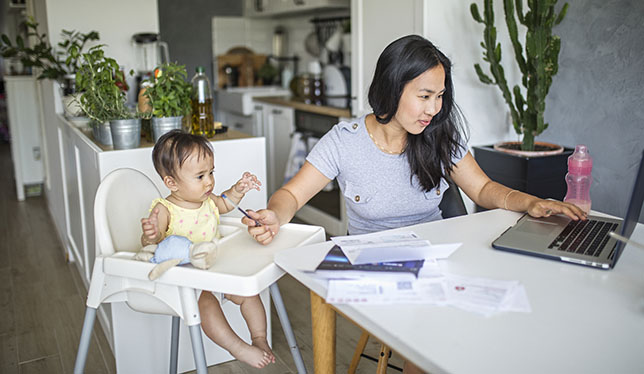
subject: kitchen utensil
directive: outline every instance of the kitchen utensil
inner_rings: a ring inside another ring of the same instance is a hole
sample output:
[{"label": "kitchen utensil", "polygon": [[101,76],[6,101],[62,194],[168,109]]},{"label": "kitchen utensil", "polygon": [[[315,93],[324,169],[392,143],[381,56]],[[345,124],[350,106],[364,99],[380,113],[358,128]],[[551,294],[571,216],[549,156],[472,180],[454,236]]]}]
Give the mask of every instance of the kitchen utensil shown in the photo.
[{"label": "kitchen utensil", "polygon": [[331,52],[338,52],[340,49],[341,44],[342,40],[342,36],[343,32],[341,27],[337,27],[333,33],[326,42],[325,45],[326,49]]},{"label": "kitchen utensil", "polygon": [[291,81],[290,88],[295,98],[305,103],[314,104],[322,104],[324,93],[324,84],[320,75],[314,75],[305,73],[297,76]]},{"label": "kitchen utensil", "polygon": [[321,52],[321,49],[319,43],[317,34],[313,31],[307,35],[305,39],[305,48],[308,53],[312,56],[315,57],[319,57]]},{"label": "kitchen utensil", "polygon": [[138,73],[152,72],[155,68],[165,62],[169,62],[168,44],[159,40],[159,34],[153,33],[137,33],[132,36],[132,43],[135,48],[136,62],[136,69]]},{"label": "kitchen utensil", "polygon": [[326,65],[324,68],[322,73],[325,84],[325,91],[326,101],[329,106],[338,107],[348,107],[349,88],[347,79],[340,68],[334,65]]},{"label": "kitchen utensil", "polygon": [[277,26],[274,31],[272,43],[273,55],[277,57],[283,57],[287,55],[286,48],[287,50],[287,33],[285,28],[281,26]]}]

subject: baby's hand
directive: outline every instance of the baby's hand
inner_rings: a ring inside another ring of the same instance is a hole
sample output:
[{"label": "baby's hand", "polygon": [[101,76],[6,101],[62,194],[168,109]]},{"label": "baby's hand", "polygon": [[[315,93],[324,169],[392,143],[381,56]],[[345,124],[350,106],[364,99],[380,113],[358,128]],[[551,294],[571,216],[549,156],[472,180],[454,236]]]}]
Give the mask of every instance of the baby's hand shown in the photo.
[{"label": "baby's hand", "polygon": [[254,174],[248,173],[250,172],[245,172],[242,177],[234,186],[234,190],[240,194],[244,194],[253,189],[260,190],[261,183]]},{"label": "baby's hand", "polygon": [[145,241],[150,244],[155,244],[159,242],[161,234],[158,228],[158,219],[159,209],[154,207],[149,217],[141,219],[143,235]]}]

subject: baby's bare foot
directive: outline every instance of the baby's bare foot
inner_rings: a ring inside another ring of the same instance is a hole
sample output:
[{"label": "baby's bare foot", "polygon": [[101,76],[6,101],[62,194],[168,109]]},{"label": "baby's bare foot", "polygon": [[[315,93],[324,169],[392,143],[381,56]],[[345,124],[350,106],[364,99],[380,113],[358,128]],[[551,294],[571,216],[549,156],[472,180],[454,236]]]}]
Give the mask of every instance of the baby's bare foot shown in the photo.
[{"label": "baby's bare foot", "polygon": [[273,353],[265,337],[258,337],[256,338],[252,338],[252,345],[262,350],[267,353],[271,363],[275,363],[275,358]]},{"label": "baby's bare foot", "polygon": [[274,358],[272,354],[269,354],[262,349],[253,345],[249,345],[245,343],[241,343],[235,351],[231,350],[230,352],[235,358],[241,361],[246,363],[251,366],[257,368],[262,368],[268,364],[274,362]]}]

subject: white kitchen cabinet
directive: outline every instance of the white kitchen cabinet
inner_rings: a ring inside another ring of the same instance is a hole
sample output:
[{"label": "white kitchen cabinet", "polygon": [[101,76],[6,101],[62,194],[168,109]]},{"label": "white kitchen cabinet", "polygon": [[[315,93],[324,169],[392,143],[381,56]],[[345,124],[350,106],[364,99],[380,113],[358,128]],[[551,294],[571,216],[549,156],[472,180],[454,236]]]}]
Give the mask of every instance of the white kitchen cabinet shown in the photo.
[{"label": "white kitchen cabinet", "polygon": [[253,116],[246,116],[235,113],[229,112],[220,112],[220,120],[224,126],[226,126],[231,129],[245,133],[249,135],[255,135],[254,133]]},{"label": "white kitchen cabinet", "polygon": [[286,167],[291,146],[291,135],[295,132],[294,117],[294,109],[289,107],[269,104],[263,104],[263,117],[264,135],[266,139],[267,151],[267,191],[269,196],[273,194],[283,184]]},{"label": "white kitchen cabinet", "polygon": [[262,104],[254,104],[251,115],[244,115],[227,111],[220,111],[219,114],[220,118],[219,119],[223,125],[235,130],[246,133],[246,134],[258,137],[264,136],[264,127],[263,125],[264,109]]},{"label": "white kitchen cabinet", "polygon": [[257,137],[265,136],[263,123],[264,117],[264,105],[260,103],[254,103],[253,108],[252,118],[253,124],[253,136],[259,136]]},{"label": "white kitchen cabinet", "polygon": [[367,97],[368,91],[375,69],[376,62],[383,49],[390,43],[400,37],[411,34],[417,34],[427,36],[424,29],[424,0],[397,1],[385,0],[351,0],[351,27],[352,35],[351,60],[352,72],[351,76],[352,108],[352,116],[357,117],[371,112]]},{"label": "white kitchen cabinet", "polygon": [[245,0],[244,5],[244,16],[251,17],[262,17],[275,16],[295,13],[308,12],[322,10],[347,9],[350,5],[349,0]]},{"label": "white kitchen cabinet", "polygon": [[42,184],[44,180],[44,172],[42,156],[42,135],[40,113],[40,96],[35,76],[7,76],[4,78],[6,91],[8,116],[11,139],[11,152],[14,169],[14,176],[16,184],[17,199],[21,201],[25,199],[25,186]]}]

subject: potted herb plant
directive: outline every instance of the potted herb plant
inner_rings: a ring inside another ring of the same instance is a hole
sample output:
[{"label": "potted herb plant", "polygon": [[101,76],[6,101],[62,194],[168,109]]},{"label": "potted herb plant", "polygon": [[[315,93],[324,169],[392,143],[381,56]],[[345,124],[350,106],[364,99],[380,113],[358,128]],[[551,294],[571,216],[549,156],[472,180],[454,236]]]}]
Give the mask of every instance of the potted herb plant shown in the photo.
[{"label": "potted herb plant", "polygon": [[25,23],[28,37],[33,37],[35,41],[31,47],[18,35],[13,44],[7,35],[3,34],[0,40],[0,55],[5,58],[12,58],[20,60],[24,67],[38,68],[40,72],[37,79],[51,79],[57,81],[60,85],[66,112],[73,116],[77,112],[69,106],[74,102],[75,84],[75,75],[79,67],[80,58],[88,43],[99,40],[99,34],[96,30],[84,33],[73,30],[62,30],[62,41],[57,44],[58,49],[54,49],[47,40],[46,34],[40,34],[37,30],[38,25],[31,16]]},{"label": "potted herb plant", "polygon": [[156,68],[153,76],[144,82],[144,92],[140,96],[143,100],[139,100],[139,109],[145,117],[151,118],[151,128],[153,136],[155,142],[162,135],[169,131],[182,128],[182,121],[184,116],[188,116],[191,110],[191,99],[192,85],[186,81],[187,76],[187,72],[184,65],[179,65],[175,63],[166,63]]},{"label": "potted herb plant", "polygon": [[76,87],[81,94],[78,102],[83,111],[90,119],[90,125],[93,129],[95,139],[105,145],[113,145],[115,149],[123,149],[139,147],[141,122],[137,114],[129,110],[125,104],[126,99],[125,92],[126,88],[124,75],[119,69],[118,63],[112,58],[105,56],[102,45],[92,47],[87,53],[82,54],[82,62],[76,75]]},{"label": "potted herb plant", "polygon": [[[483,60],[489,64],[489,75],[484,72],[480,64],[475,64],[474,67],[480,81],[485,84],[496,85],[500,90],[509,109],[514,129],[522,138],[522,142],[501,142],[493,146],[474,147],[476,160],[485,172],[493,179],[510,187],[544,198],[563,199],[566,189],[564,178],[566,171],[566,160],[573,150],[549,143],[535,142],[535,137],[542,133],[549,125],[544,120],[546,95],[558,70],[558,58],[561,42],[560,38],[552,33],[552,28],[563,20],[568,9],[568,3],[564,4],[558,13],[555,9],[558,0],[528,0],[528,10],[524,13],[522,0],[503,0],[506,26],[508,30],[514,53],[515,61],[522,75],[521,86],[516,85],[510,90],[501,60],[501,45],[497,41],[493,5],[493,0],[483,0],[483,17],[479,12],[477,4],[473,3],[470,8],[471,14],[475,21],[484,25],[482,46],[483,50]],[[518,22],[526,28],[526,38],[523,42],[519,40]]]}]

